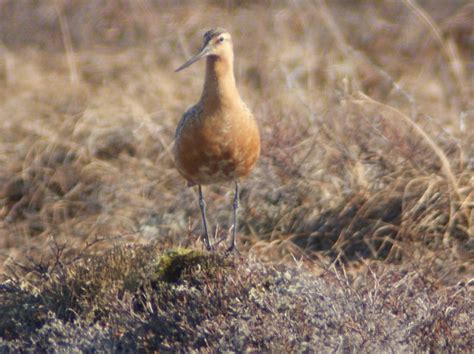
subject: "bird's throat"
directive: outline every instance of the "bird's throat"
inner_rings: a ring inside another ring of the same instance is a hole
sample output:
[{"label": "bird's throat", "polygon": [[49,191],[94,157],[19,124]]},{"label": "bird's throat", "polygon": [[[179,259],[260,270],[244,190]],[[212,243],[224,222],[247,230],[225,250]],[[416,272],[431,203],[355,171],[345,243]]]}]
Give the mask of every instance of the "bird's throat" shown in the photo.
[{"label": "bird's throat", "polygon": [[240,100],[240,97],[236,85],[233,70],[233,63],[231,59],[209,56],[206,61],[206,72],[205,79],[201,101],[204,106],[212,106],[216,108],[229,105]]}]

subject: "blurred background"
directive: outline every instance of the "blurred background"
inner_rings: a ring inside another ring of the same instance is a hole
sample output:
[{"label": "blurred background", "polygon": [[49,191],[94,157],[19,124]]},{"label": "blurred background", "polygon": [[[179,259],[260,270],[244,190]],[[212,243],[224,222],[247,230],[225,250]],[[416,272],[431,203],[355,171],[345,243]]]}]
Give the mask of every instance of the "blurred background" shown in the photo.
[{"label": "blurred background", "polygon": [[[262,135],[262,156],[255,172],[243,183],[240,234],[241,248],[271,263],[300,259],[327,264],[335,261],[350,264],[363,260],[417,261],[454,279],[472,273],[474,218],[474,98],[474,2],[461,0],[441,1],[201,1],[119,0],[0,0],[0,271],[26,261],[45,262],[58,251],[64,259],[73,259],[79,254],[104,251],[121,242],[158,243],[164,247],[199,245],[200,222],[196,191],[188,188],[174,168],[171,153],[175,127],[183,112],[198,100],[205,70],[201,62],[178,74],[173,71],[200,47],[205,30],[218,26],[228,29],[234,40],[236,78],[241,94],[258,119]],[[230,224],[231,186],[211,186],[206,189],[211,224],[220,226],[216,232],[224,235]]]}]

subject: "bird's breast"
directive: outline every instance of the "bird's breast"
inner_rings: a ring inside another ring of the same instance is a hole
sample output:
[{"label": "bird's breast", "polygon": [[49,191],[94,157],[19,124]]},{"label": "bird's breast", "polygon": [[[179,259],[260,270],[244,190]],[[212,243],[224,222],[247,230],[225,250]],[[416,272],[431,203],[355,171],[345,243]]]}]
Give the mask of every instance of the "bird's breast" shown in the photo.
[{"label": "bird's breast", "polygon": [[196,117],[187,120],[175,142],[174,155],[176,165],[180,173],[192,184],[208,184],[237,179],[248,175],[258,159],[260,152],[260,137],[257,124],[250,112],[245,109],[230,111],[216,111]]}]

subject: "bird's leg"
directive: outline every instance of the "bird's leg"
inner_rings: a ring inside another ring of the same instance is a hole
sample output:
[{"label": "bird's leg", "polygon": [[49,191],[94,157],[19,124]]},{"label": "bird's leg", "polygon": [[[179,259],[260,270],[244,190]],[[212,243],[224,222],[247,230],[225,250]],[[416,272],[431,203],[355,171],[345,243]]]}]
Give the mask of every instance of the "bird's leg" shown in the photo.
[{"label": "bird's leg", "polygon": [[232,239],[231,244],[227,251],[227,253],[229,253],[237,250],[236,243],[236,235],[238,226],[238,222],[237,213],[239,206],[239,185],[238,181],[235,181],[235,191],[233,203],[233,226]]},{"label": "bird's leg", "polygon": [[207,249],[207,250],[211,250],[212,249],[212,245],[211,245],[209,236],[208,231],[207,221],[206,214],[206,204],[203,196],[201,184],[198,185],[199,195],[199,204],[201,212],[203,225],[204,227],[204,242]]}]

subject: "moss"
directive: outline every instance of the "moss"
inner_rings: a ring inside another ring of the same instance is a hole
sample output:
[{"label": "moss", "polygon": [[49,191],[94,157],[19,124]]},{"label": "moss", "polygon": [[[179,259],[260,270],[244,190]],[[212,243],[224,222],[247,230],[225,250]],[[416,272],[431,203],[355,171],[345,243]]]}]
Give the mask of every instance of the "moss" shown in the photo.
[{"label": "moss", "polygon": [[0,352],[45,351],[166,352],[170,351],[187,352],[304,352],[316,348],[324,353],[342,348],[346,351],[371,352],[420,350],[439,352],[465,352],[472,347],[471,310],[468,287],[437,288],[431,278],[420,275],[423,271],[383,264],[359,275],[356,283],[345,274],[329,270],[322,276],[306,273],[303,269],[285,266],[268,266],[249,257],[240,259],[189,249],[162,250],[157,246],[134,245],[115,248],[111,253],[85,259],[81,262],[50,270],[47,277],[29,279],[31,286],[23,288],[14,281],[0,283]]},{"label": "moss", "polygon": [[222,255],[203,252],[186,248],[178,248],[173,250],[165,251],[152,266],[151,274],[149,274],[149,280],[154,281],[162,281],[170,283],[174,283],[182,278],[183,273],[199,268],[200,271],[207,273],[211,273],[226,266],[230,266],[230,260],[228,260]]}]

